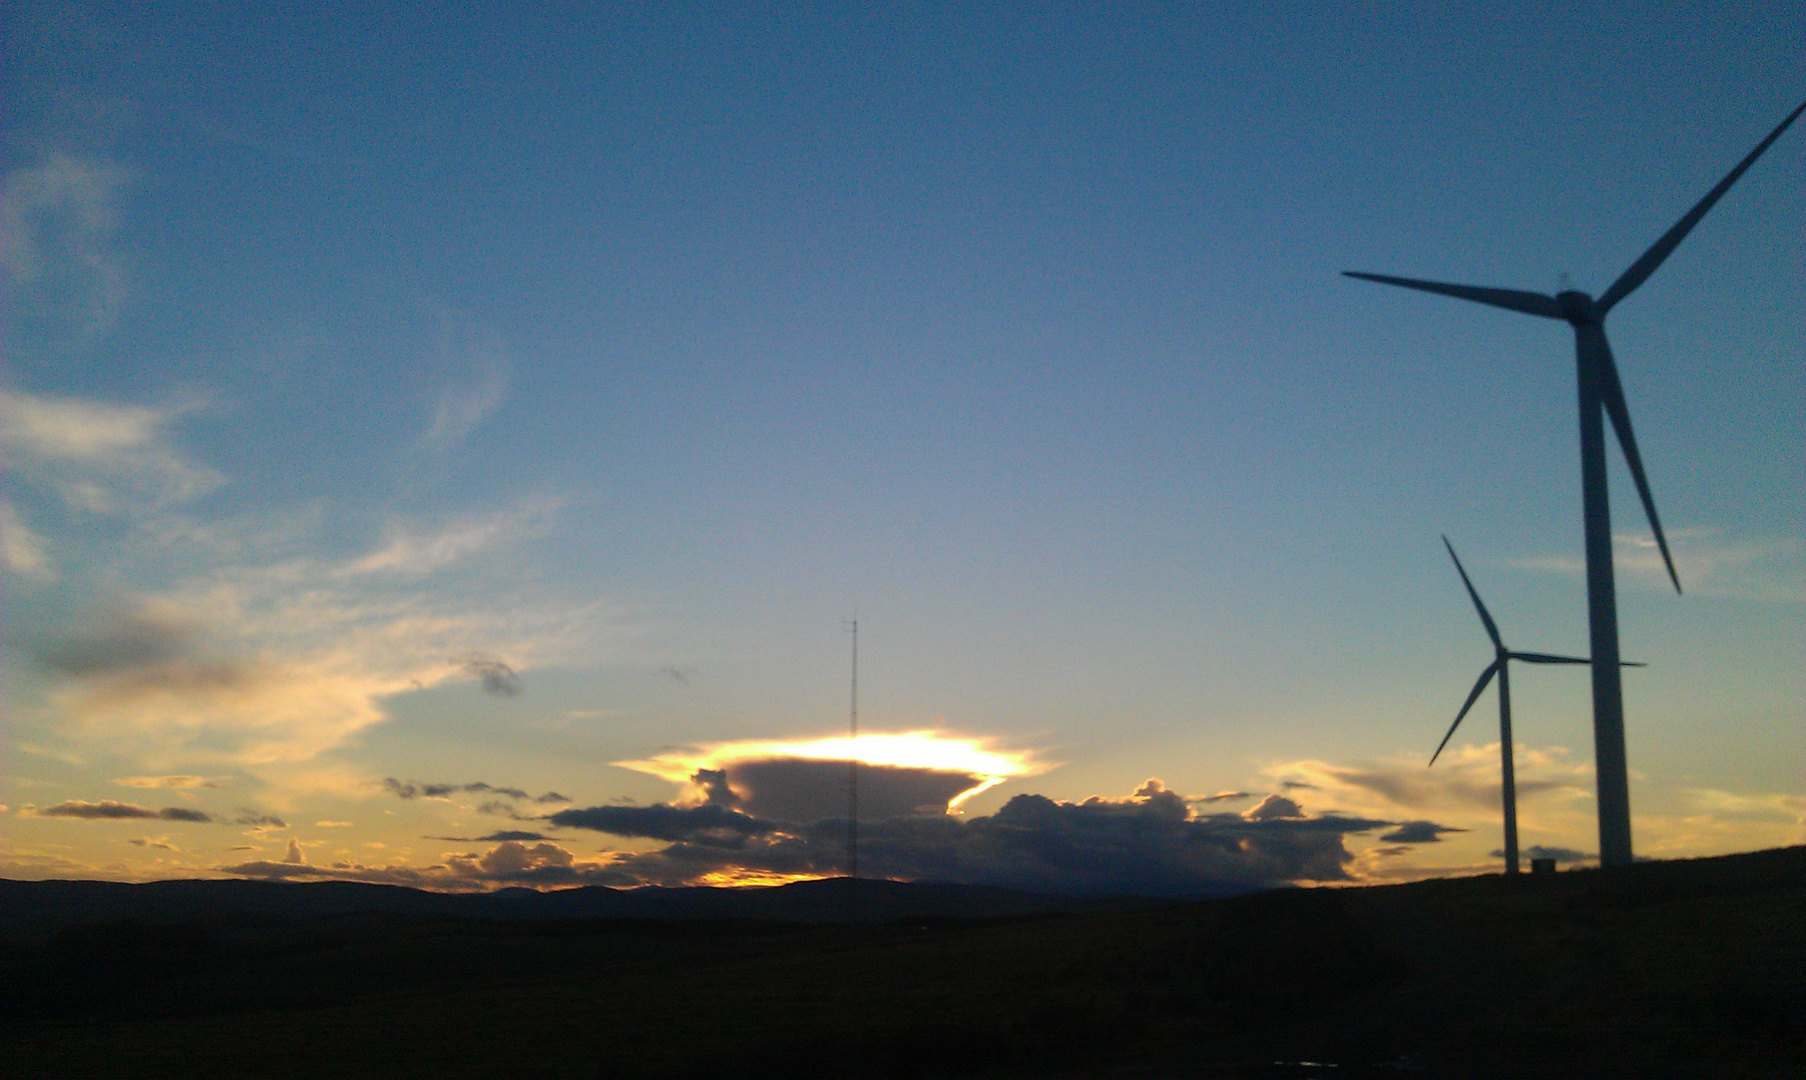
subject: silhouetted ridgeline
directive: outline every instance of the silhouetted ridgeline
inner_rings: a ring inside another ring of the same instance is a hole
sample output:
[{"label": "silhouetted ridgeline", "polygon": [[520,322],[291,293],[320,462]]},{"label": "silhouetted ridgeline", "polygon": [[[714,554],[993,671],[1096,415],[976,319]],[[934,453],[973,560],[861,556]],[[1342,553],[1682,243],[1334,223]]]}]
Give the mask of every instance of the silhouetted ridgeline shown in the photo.
[{"label": "silhouetted ridgeline", "polygon": [[[308,919],[367,914],[494,920],[599,919],[758,919],[814,923],[846,920],[848,906],[845,880],[809,881],[771,887],[739,888],[704,887],[619,889],[586,887],[544,892],[518,887],[486,893],[438,893],[397,886],[344,882],[293,883],[246,880],[173,880],[138,884],[77,880],[19,881],[0,879],[0,933],[41,932],[80,922],[135,920],[160,923]],[[1054,913],[1101,912],[1150,905],[1153,901],[1082,899],[1034,894],[993,887],[862,880],[857,887],[860,921],[885,922],[906,918],[992,918]]]},{"label": "silhouetted ridgeline", "polygon": [[[691,1077],[1536,1077],[1806,1077],[1806,847],[1507,880],[1500,875],[1375,888],[1297,890],[1070,914],[1022,909],[1058,902],[999,890],[861,883],[862,906],[917,913],[860,925],[824,923],[845,899],[835,882],[767,889],[451,897],[371,886],[176,882],[153,886],[10,882],[0,889],[0,1075],[27,1077]],[[662,900],[625,918],[588,918],[556,905],[604,905],[637,896]],[[778,903],[792,905],[790,921],[756,917]],[[1010,918],[944,917],[1004,907]],[[57,915],[34,908],[58,899],[72,905]]]}]

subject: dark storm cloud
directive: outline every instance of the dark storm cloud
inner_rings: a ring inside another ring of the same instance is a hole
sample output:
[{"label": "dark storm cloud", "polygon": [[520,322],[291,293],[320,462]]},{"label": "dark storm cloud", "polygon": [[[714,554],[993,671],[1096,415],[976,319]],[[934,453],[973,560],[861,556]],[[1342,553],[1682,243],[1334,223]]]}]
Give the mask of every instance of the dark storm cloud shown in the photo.
[{"label": "dark storm cloud", "polygon": [[[1035,891],[1078,894],[1201,895],[1275,886],[1299,880],[1338,880],[1347,878],[1344,836],[1390,825],[1387,821],[1304,814],[1289,800],[1273,796],[1249,814],[1194,815],[1184,797],[1151,780],[1127,800],[1093,798],[1073,804],[1035,795],[1016,795],[994,815],[963,820],[946,814],[902,816],[860,824],[861,870],[885,878],[999,885]],[[596,808],[553,815],[554,822],[607,831],[642,823],[635,835],[674,841],[661,851],[621,855],[610,870],[649,884],[680,884],[711,873],[832,874],[841,871],[846,820],[832,817],[804,825],[759,822],[764,828],[742,834],[689,827],[710,820],[754,820],[717,804],[692,807]],[[603,816],[627,811],[621,820]]]},{"label": "dark storm cloud", "polygon": [[[766,819],[803,822],[846,815],[849,771],[847,761],[780,757],[732,762],[724,766],[725,780],[748,814]],[[983,778],[966,772],[862,763],[858,770],[858,792],[861,818],[883,819],[925,812],[941,814],[954,797],[983,783]]]},{"label": "dark storm cloud", "polygon": [[[731,760],[714,769],[702,769],[691,775],[692,795],[688,800],[735,808],[763,821],[808,822],[847,814],[850,770],[847,760],[783,756]],[[942,814],[955,798],[984,784],[987,778],[964,770],[861,763],[858,767],[858,792],[861,818],[882,819],[920,813]]]},{"label": "dark storm cloud", "polygon": [[155,819],[199,823],[212,822],[212,816],[202,811],[180,807],[154,809],[108,800],[89,802],[78,800],[69,800],[37,811],[37,816],[88,819]]},{"label": "dark storm cloud", "polygon": [[1269,794],[1258,804],[1246,812],[1245,816],[1248,820],[1285,819],[1296,819],[1304,816],[1300,805],[1295,801],[1277,794]]},{"label": "dark storm cloud", "polygon": [[1380,841],[1397,844],[1419,844],[1440,842],[1442,833],[1463,832],[1468,830],[1455,827],[1444,826],[1425,820],[1402,822],[1395,830],[1377,837]]},{"label": "dark storm cloud", "polygon": [[588,829],[623,837],[637,837],[669,841],[682,841],[715,846],[773,832],[780,826],[715,803],[681,807],[662,803],[647,807],[609,806],[562,810],[545,819],[554,826]]},{"label": "dark storm cloud", "polygon": [[484,692],[495,696],[514,697],[520,694],[522,686],[518,673],[509,665],[498,658],[484,654],[473,653],[452,661],[469,674],[480,679]]},{"label": "dark storm cloud", "polygon": [[[861,822],[861,870],[879,878],[997,885],[1047,893],[1089,895],[1200,896],[1275,887],[1299,881],[1344,881],[1351,858],[1345,837],[1391,826],[1394,822],[1304,812],[1294,801],[1273,794],[1246,813],[1196,814],[1187,799],[1154,779],[1125,799],[1092,798],[1072,803],[1029,794],[1015,796],[993,815],[964,819],[948,814],[910,814]],[[502,831],[477,839],[498,845],[484,853],[455,853],[431,867],[366,866],[350,863],[310,866],[264,861],[218,868],[241,876],[355,880],[447,889],[481,889],[503,884],[550,886],[589,884],[617,886],[689,884],[708,877],[834,875],[842,872],[847,821],[839,815],[796,824],[746,813],[724,770],[699,772],[691,781],[698,803],[570,808],[544,818],[551,825],[667,842],[656,851],[610,853],[604,861],[587,862],[533,832]]]}]

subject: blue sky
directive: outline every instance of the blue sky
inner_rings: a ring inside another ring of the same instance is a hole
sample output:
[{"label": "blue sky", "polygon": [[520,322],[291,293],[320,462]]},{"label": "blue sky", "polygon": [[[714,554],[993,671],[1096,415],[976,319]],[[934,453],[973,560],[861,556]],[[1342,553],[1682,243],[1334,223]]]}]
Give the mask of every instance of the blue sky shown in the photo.
[{"label": "blue sky", "polygon": [[[1495,706],[1486,698],[1432,774],[1421,765],[1490,654],[1437,537],[1449,533],[1513,646],[1585,651],[1572,347],[1562,326],[1341,279],[1344,268],[1554,291],[1560,274],[1597,293],[1799,101],[1806,20],[1792,5],[1592,12],[1536,4],[1371,8],[1063,5],[952,14],[937,6],[700,6],[650,11],[332,7],[22,6],[6,79],[6,303],[5,874],[158,877],[285,860],[371,879],[473,864],[499,848],[428,837],[537,832],[540,865],[617,867],[649,841],[514,822],[481,790],[399,800],[383,779],[559,792],[576,805],[698,803],[708,792],[615,764],[724,743],[834,735],[846,721],[847,618],[861,619],[863,723],[984,740],[1038,764],[961,804],[970,821],[1025,793],[1149,810],[1148,777],[1181,794],[1247,793],[1191,812],[1251,814],[1268,794],[1295,800],[1290,820],[1428,821],[1469,830],[1416,846],[1339,833],[1357,879],[1479,868],[1497,843]],[[1696,855],[1806,840],[1806,648],[1804,133],[1789,131],[1610,323],[1638,436],[1687,595],[1666,593],[1620,458],[1611,461],[1625,655],[1651,663],[1625,682],[1639,852]],[[1513,682],[1525,797],[1525,844],[1592,851],[1590,717],[1584,676],[1532,670]],[[198,810],[210,823],[79,809],[104,804]],[[479,676],[498,662],[519,679],[485,694]]]}]

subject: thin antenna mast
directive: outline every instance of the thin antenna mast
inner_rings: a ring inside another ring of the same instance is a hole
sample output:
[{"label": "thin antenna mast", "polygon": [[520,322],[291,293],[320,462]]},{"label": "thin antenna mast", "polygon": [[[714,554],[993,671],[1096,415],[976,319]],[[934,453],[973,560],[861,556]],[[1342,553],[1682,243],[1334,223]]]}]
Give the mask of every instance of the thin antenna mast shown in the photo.
[{"label": "thin antenna mast", "polygon": [[856,749],[858,730],[858,622],[856,616],[850,623],[852,642],[851,686],[848,797],[848,825],[846,866],[849,883],[849,906],[855,918],[857,913],[856,884],[858,877],[858,763]]}]

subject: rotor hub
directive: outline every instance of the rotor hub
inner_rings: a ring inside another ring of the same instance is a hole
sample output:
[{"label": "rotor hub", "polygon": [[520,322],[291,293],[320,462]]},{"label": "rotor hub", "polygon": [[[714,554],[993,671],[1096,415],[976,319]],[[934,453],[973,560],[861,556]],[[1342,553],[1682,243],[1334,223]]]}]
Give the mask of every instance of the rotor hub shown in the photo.
[{"label": "rotor hub", "polygon": [[1596,323],[1600,321],[1593,298],[1583,291],[1570,289],[1558,293],[1555,298],[1560,306],[1565,319],[1571,323]]}]

